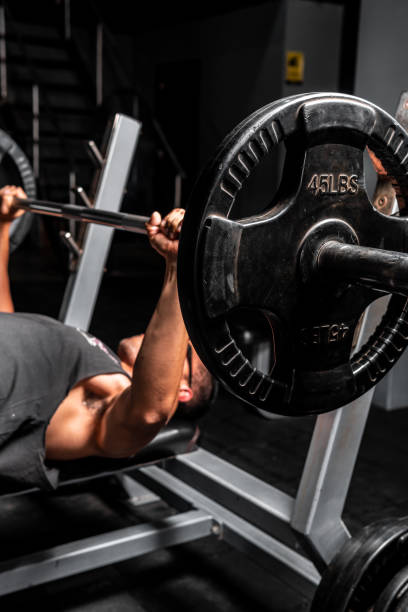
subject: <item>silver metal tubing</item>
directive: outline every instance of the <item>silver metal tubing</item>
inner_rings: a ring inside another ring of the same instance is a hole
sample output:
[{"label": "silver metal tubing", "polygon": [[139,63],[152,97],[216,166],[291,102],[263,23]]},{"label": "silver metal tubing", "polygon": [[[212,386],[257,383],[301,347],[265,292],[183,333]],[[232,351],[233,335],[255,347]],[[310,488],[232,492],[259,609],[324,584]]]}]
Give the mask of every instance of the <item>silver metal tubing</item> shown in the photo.
[{"label": "silver metal tubing", "polygon": [[69,219],[87,223],[91,223],[108,226],[118,229],[146,235],[146,230],[145,225],[149,217],[119,212],[115,212],[85,207],[69,204],[65,204],[48,201],[43,201],[32,199],[26,199],[14,198],[14,205],[19,208],[35,213]]},{"label": "silver metal tubing", "polygon": [[37,179],[39,176],[40,169],[39,146],[39,114],[40,110],[39,101],[39,88],[38,84],[32,84],[32,126],[33,148],[33,167],[34,175]]},{"label": "silver metal tubing", "polygon": [[316,262],[316,268],[319,272],[342,279],[350,280],[366,286],[394,293],[408,295],[408,255],[404,253],[343,243],[336,240],[330,240],[321,245]]},{"label": "silver metal tubing", "polygon": [[79,196],[87,208],[93,208],[93,207],[92,203],[84,189],[80,186],[79,185],[76,189],[76,192]]},{"label": "silver metal tubing", "polygon": [[194,541],[200,538],[212,535],[214,531],[214,520],[210,514],[195,509],[187,512],[166,518],[158,523],[146,523],[128,527],[54,547],[40,552],[0,563],[0,596],[49,582],[58,579],[68,577],[133,558],[167,547]]},{"label": "silver metal tubing", "polygon": [[103,26],[102,22],[97,24],[96,39],[96,102],[97,106],[101,106],[103,99]]},{"label": "silver metal tubing", "polygon": [[87,149],[90,156],[95,164],[97,168],[101,168],[103,166],[104,162],[104,158],[96,144],[93,140],[91,140],[87,142]]},{"label": "silver metal tubing", "polygon": [[81,249],[76,242],[70,232],[61,231],[60,236],[63,241],[67,246],[73,256],[77,257],[81,257],[79,256],[83,253]]},{"label": "silver metal tubing", "polygon": [[70,40],[71,36],[71,13],[70,0],[65,0],[64,3],[64,30],[65,40]]},{"label": "silver metal tubing", "polygon": [[311,597],[320,581],[320,575],[311,561],[300,553],[260,529],[214,500],[183,481],[164,470],[154,465],[140,468],[134,475],[145,486],[167,500],[169,495],[171,500],[171,504],[175,503],[177,497],[190,503],[197,509],[204,513],[208,513],[220,527],[220,537],[238,550],[253,557],[256,561],[268,569],[274,577],[290,581],[296,591]]},{"label": "silver metal tubing", "polygon": [[[68,281],[58,319],[69,325],[87,330],[90,325],[114,231],[114,228],[90,223],[80,245],[83,251]],[[139,138],[142,123],[134,119],[121,114],[116,114],[114,120],[107,144],[103,167],[101,169],[91,207],[96,210],[119,212],[127,182],[134,154]]]}]

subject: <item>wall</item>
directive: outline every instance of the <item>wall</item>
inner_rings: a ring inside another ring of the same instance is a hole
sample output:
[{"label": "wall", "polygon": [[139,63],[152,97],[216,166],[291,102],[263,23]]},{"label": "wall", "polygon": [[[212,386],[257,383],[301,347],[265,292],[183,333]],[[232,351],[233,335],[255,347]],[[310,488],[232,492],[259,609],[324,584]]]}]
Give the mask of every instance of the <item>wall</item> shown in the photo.
[{"label": "wall", "polygon": [[[258,108],[276,99],[302,91],[321,90],[336,90],[338,86],[342,9],[338,6],[302,0],[275,0],[215,17],[152,31],[135,37],[136,76],[154,106],[159,96],[156,88],[155,73],[167,63],[176,63],[184,74],[184,87],[188,89],[192,76],[187,73],[189,60],[196,60],[199,66],[200,76],[196,164],[195,175],[200,170],[224,137],[236,124]],[[273,158],[269,167],[259,173],[257,185],[248,189],[250,199],[269,202],[278,181],[278,163]],[[306,59],[305,80],[303,85],[288,85],[284,82],[285,55],[286,49],[298,49],[304,51]],[[180,130],[193,128],[186,125],[182,111],[183,104],[174,103],[173,120]],[[173,146],[177,146],[173,136]],[[182,162],[183,152],[179,152]]]},{"label": "wall", "polygon": [[340,53],[341,49],[341,33],[343,13],[343,6],[303,0],[289,0],[287,6],[285,50],[302,51],[305,59],[304,82],[300,84],[284,83],[282,91],[284,96],[294,95],[305,92],[320,91],[337,91],[339,86]]},{"label": "wall", "polygon": [[[404,0],[391,0],[385,8],[384,2],[377,0],[361,0],[361,7],[358,50],[355,86],[355,94],[371,101],[393,115],[396,109],[401,92],[408,89],[408,38],[406,34],[408,22],[408,3]],[[407,370],[408,364],[408,354],[405,350],[405,353],[386,377],[379,384],[376,388],[373,402],[379,406],[388,410],[408,406]],[[373,184],[375,179],[371,176],[370,180]]]},{"label": "wall", "polygon": [[[260,106],[280,96],[281,90],[283,63],[283,47],[285,3],[280,0],[196,22],[191,22],[167,29],[161,29],[139,38],[135,41],[136,56],[140,58],[141,74],[146,75],[146,61],[154,71],[154,64],[198,58],[201,64],[201,97],[200,101],[199,158],[201,165],[208,157],[223,137],[242,119]],[[145,84],[151,88],[153,84],[146,79]]]},{"label": "wall", "polygon": [[385,6],[383,0],[361,0],[361,6],[359,36],[355,89],[355,94],[373,102],[394,115],[401,91],[408,88],[408,39],[407,35],[408,15],[408,3],[404,0],[392,0]]}]

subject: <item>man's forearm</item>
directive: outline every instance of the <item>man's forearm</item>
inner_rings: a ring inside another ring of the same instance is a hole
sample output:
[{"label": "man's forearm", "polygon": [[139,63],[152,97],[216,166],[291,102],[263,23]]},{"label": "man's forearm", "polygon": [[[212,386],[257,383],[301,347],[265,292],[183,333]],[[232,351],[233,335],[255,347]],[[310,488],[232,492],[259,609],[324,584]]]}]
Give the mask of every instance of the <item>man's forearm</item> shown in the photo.
[{"label": "man's forearm", "polygon": [[135,453],[152,439],[172,416],[177,406],[180,381],[186,354],[188,338],[178,301],[176,263],[167,263],[164,281],[161,294],[144,336],[143,342],[134,367],[131,387],[118,398],[106,412],[100,428],[99,445],[104,452],[113,456],[122,456]]},{"label": "man's forearm", "polygon": [[9,254],[9,235],[10,223],[0,223],[0,312],[14,312],[14,307],[11,295],[9,276],[8,272]]},{"label": "man's forearm", "polygon": [[[166,419],[170,418],[169,409],[169,403],[175,408],[177,402],[180,380],[186,354],[188,338],[181,312],[178,298],[177,283],[177,270],[175,264],[167,264],[161,295],[145,333],[144,339],[134,367],[132,385],[132,393],[138,396],[143,393],[145,403],[152,405],[153,412],[160,414]],[[151,380],[151,387],[143,382],[147,380]]]}]

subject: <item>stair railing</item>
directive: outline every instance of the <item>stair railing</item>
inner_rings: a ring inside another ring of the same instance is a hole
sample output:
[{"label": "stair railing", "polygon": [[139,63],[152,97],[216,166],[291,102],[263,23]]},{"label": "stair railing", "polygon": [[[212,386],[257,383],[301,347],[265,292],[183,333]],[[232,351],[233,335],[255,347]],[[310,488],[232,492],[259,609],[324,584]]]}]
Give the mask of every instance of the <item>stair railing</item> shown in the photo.
[{"label": "stair railing", "polygon": [[40,109],[39,92],[39,88],[38,84],[32,84],[32,134],[33,146],[32,151],[33,169],[34,177],[38,180],[40,176],[40,122]]},{"label": "stair railing", "polygon": [[96,55],[99,59],[96,63],[96,73],[95,80],[97,91],[96,98],[99,105],[102,94],[104,63],[109,65],[112,74],[117,83],[120,90],[132,93],[143,101],[144,105],[148,111],[158,141],[171,162],[173,166],[175,174],[174,185],[174,206],[179,208],[181,201],[183,179],[185,181],[187,175],[177,155],[168,140],[157,118],[154,114],[149,104],[141,93],[139,88],[130,85],[133,81],[133,75],[129,75],[114,36],[106,24],[98,6],[93,0],[88,0],[87,3],[95,17],[97,25],[96,47],[97,45]]},{"label": "stair railing", "polygon": [[[33,85],[42,83],[38,72],[33,64],[27,51],[26,45],[16,22],[13,17],[8,4],[4,2],[5,14],[9,26],[9,30],[15,33],[18,46],[29,74]],[[43,90],[41,97],[41,106],[43,114],[49,119],[51,124],[60,143],[61,148],[66,159],[70,167],[74,167],[74,160],[65,136],[58,120],[50,105],[47,94]],[[33,127],[35,119],[33,114]],[[39,106],[38,108],[38,116],[39,114]],[[34,111],[34,103],[33,108]]]},{"label": "stair railing", "polygon": [[6,43],[6,30],[5,9],[3,3],[0,6],[0,97],[2,101],[7,100],[8,91],[7,84],[7,66]]}]

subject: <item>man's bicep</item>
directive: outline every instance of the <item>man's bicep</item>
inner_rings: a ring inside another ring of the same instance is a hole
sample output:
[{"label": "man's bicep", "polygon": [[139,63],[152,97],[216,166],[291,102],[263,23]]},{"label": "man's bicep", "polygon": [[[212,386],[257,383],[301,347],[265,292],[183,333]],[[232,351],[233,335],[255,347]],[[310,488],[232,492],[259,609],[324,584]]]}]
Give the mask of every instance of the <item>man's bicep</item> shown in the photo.
[{"label": "man's bicep", "polygon": [[116,396],[102,416],[95,442],[101,455],[113,458],[122,458],[132,456],[138,452],[156,436],[165,423],[154,411],[147,412],[144,408],[142,399],[136,396],[129,387]]}]

